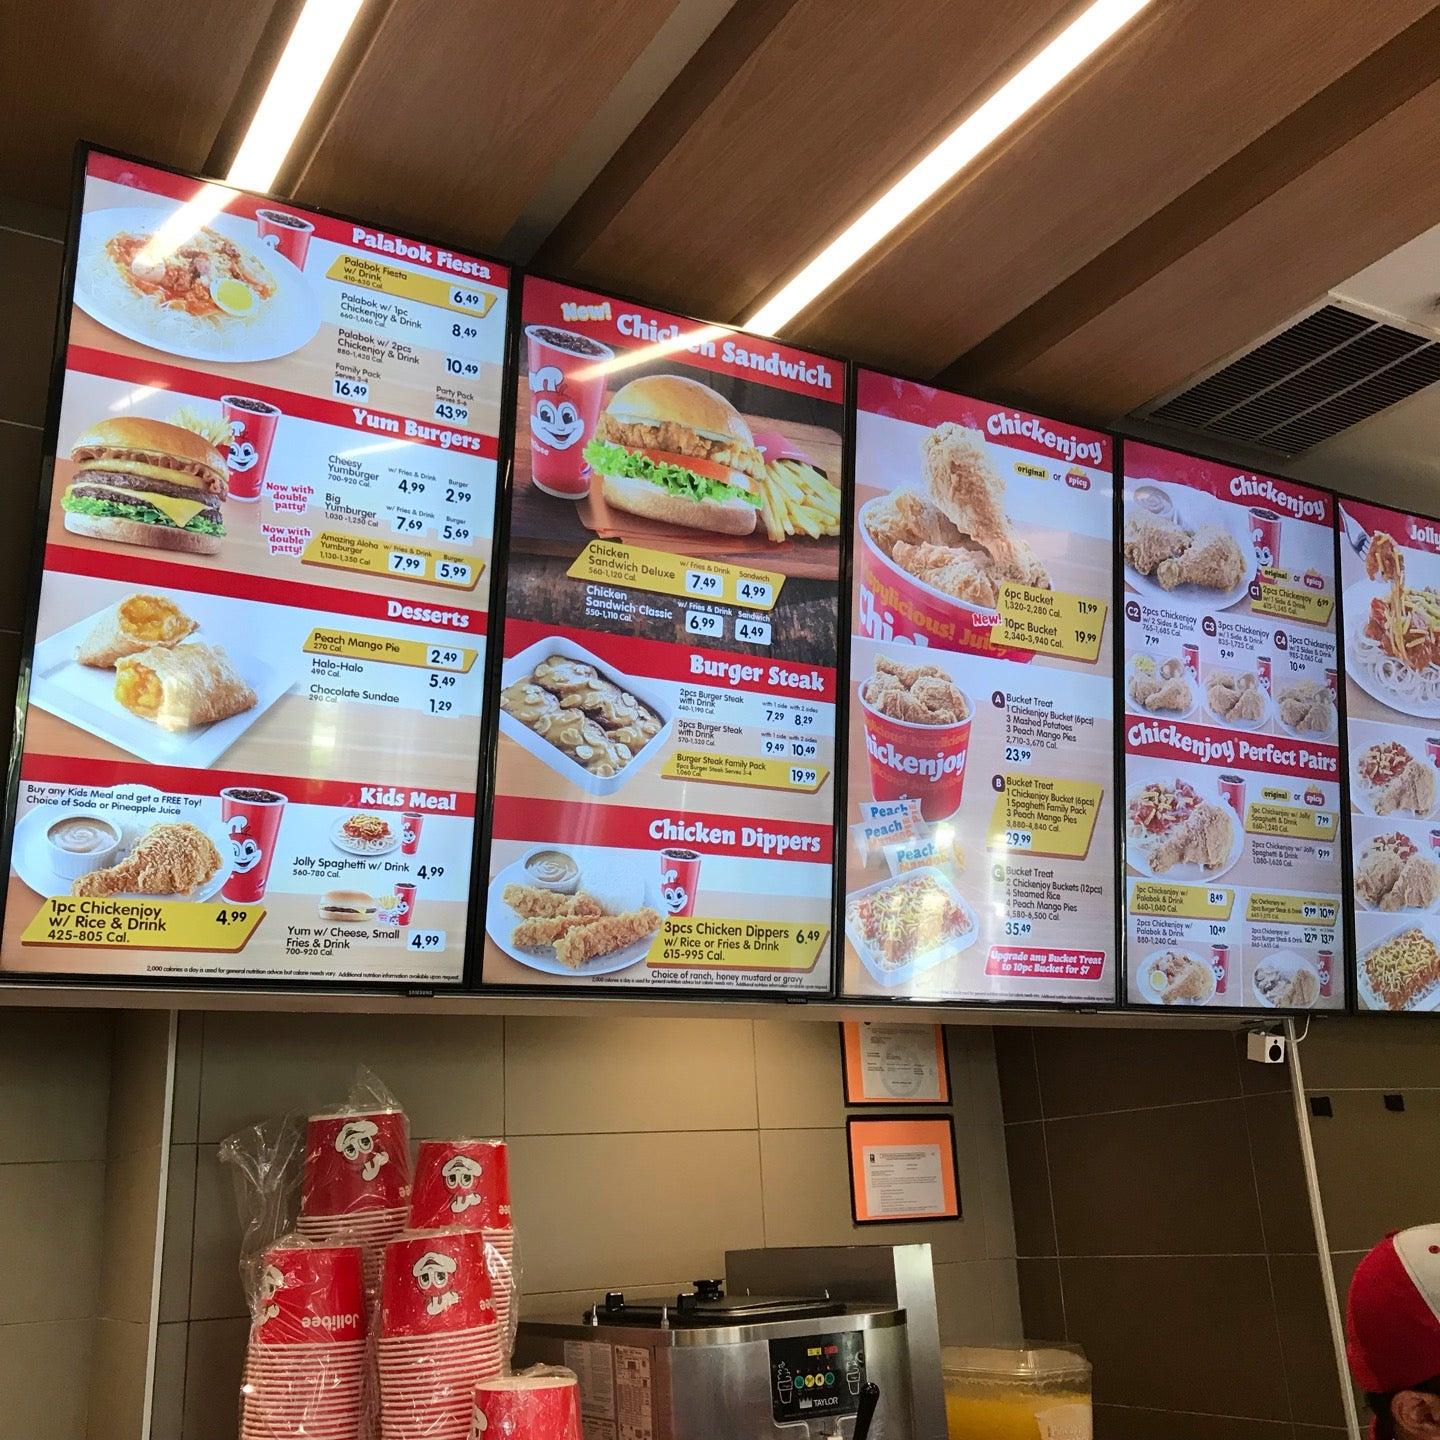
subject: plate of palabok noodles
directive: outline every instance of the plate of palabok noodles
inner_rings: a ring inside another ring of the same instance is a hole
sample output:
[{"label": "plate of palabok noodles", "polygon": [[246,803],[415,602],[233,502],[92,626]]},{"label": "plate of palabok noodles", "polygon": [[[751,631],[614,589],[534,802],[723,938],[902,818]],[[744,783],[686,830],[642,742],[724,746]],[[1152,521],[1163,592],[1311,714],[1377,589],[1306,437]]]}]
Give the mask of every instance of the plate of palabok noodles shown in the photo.
[{"label": "plate of palabok noodles", "polygon": [[1440,719],[1440,588],[1407,585],[1405,552],[1384,532],[1372,534],[1365,558],[1367,580],[1351,586],[1345,597],[1348,676],[1386,707],[1421,718]]}]

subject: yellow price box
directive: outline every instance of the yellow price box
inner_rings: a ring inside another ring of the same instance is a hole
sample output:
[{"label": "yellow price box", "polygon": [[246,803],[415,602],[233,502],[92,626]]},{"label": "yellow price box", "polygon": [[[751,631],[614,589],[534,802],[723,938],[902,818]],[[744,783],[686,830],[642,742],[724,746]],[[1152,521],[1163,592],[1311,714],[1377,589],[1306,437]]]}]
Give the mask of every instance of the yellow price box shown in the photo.
[{"label": "yellow price box", "polygon": [[384,260],[355,254],[342,254],[333,261],[327,273],[327,278],[350,285],[482,318],[487,315],[496,302],[496,294],[473,283],[417,273]]},{"label": "yellow price box", "polygon": [[234,953],[243,949],[265,916],[264,907],[173,901],[149,901],[92,897],[48,897],[22,932],[21,944],[39,946],[69,946]]},{"label": "yellow price box", "polygon": [[308,653],[379,663],[387,663],[419,668],[469,673],[479,653],[464,647],[443,645],[316,627],[306,639],[302,650]]},{"label": "yellow price box", "polygon": [[739,756],[679,750],[671,753],[662,764],[661,775],[666,778],[810,793],[816,793],[829,777],[829,768],[807,762]]},{"label": "yellow price box", "polygon": [[998,603],[999,619],[989,637],[998,646],[1021,648],[1091,663],[1098,657],[1108,606],[1106,602],[1095,598],[1037,589],[1014,582],[1002,585]]},{"label": "yellow price box", "polygon": [[1013,772],[1005,774],[1005,789],[997,796],[987,835],[988,848],[1061,858],[1081,858],[1088,852],[1104,787],[1098,782],[1075,781]]},{"label": "yellow price box", "polygon": [[1252,603],[1252,612],[1324,626],[1329,622],[1335,605],[1332,597],[1271,580],[1267,576],[1267,572],[1261,571],[1259,581],[1259,595]]},{"label": "yellow price box", "polygon": [[475,589],[485,564],[472,556],[432,547],[326,531],[313,536],[306,544],[301,558],[303,564],[378,575],[466,590]]},{"label": "yellow price box", "polygon": [[1245,918],[1249,921],[1330,927],[1338,922],[1338,904],[1334,897],[1303,896],[1252,892],[1247,902]]},{"label": "yellow price box", "polygon": [[1196,919],[1228,919],[1232,913],[1235,893],[1231,887],[1194,885],[1156,881],[1137,881],[1132,889],[1129,907],[1131,914]]},{"label": "yellow price box", "polygon": [[695,600],[706,600],[765,611],[773,608],[786,578],[780,573],[675,555],[631,545],[597,540],[590,542],[567,571],[569,577]]},{"label": "yellow price box", "polygon": [[1325,842],[1337,842],[1339,834],[1338,813],[1288,804],[1256,802],[1246,806],[1245,830],[1251,834]]},{"label": "yellow price box", "polygon": [[677,969],[758,970],[793,973],[813,970],[829,937],[829,926],[818,923],[807,924],[773,920],[696,917],[668,917],[647,952],[646,963],[650,969]]}]

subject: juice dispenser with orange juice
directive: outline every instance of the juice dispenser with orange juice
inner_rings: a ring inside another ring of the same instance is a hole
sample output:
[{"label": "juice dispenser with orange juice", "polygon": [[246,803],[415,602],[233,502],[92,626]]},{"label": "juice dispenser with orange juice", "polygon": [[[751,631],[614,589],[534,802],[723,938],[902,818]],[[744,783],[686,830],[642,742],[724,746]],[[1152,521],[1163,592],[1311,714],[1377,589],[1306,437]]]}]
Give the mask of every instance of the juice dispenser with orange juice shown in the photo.
[{"label": "juice dispenser with orange juice", "polygon": [[1092,1440],[1091,1367],[1076,1346],[1028,1345],[1014,1348],[946,1347],[942,1353],[947,1422],[949,1440]]}]

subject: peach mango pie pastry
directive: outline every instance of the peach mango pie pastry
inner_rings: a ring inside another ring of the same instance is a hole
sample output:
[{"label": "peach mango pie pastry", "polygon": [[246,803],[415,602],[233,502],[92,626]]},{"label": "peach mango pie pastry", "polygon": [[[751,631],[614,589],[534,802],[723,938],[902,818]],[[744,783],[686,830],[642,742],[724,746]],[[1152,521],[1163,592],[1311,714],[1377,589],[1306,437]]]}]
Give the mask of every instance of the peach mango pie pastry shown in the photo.
[{"label": "peach mango pie pastry", "polygon": [[224,650],[217,646],[195,643],[168,648],[157,645],[119,659],[116,666],[115,700],[128,711],[172,733],[220,721],[255,707],[258,695],[238,673]]},{"label": "peach mango pie pastry", "polygon": [[127,597],[100,614],[76,649],[75,658],[78,663],[95,668],[113,668],[119,659],[154,646],[173,647],[185,639],[198,627],[169,597],[150,593],[136,593]]}]

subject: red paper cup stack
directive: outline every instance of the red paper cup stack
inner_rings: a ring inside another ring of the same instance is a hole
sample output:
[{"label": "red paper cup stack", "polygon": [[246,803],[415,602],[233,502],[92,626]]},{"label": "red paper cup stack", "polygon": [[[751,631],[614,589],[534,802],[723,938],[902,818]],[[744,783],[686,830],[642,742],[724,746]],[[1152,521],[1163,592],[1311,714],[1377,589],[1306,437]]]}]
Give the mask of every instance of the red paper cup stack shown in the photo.
[{"label": "red paper cup stack", "polygon": [[318,1246],[287,1236],[264,1253],[261,1290],[256,1300],[242,1390],[241,1440],[358,1440],[363,1409],[366,1333],[361,1254],[358,1246]]},{"label": "red paper cup stack", "polygon": [[482,1233],[486,1246],[487,1261],[498,1319],[502,1329],[508,1331],[515,1296],[514,1243],[506,1142],[498,1140],[454,1139],[422,1141],[416,1165],[410,1224],[413,1229],[459,1226]]},{"label": "red paper cup stack", "polygon": [[378,1359],[381,1405],[381,1440],[468,1440],[475,1385],[499,1375],[502,1367],[502,1340],[492,1300],[482,1237],[476,1231],[453,1228],[405,1235],[386,1244]]},{"label": "red paper cup stack", "polygon": [[555,1368],[538,1367],[530,1372],[483,1381],[475,1388],[471,1436],[483,1440],[581,1440],[582,1435],[577,1377],[571,1372]]},{"label": "red paper cup stack", "polygon": [[312,1241],[353,1240],[363,1247],[366,1290],[372,1295],[379,1292],[384,1244],[405,1229],[411,1192],[408,1125],[404,1112],[395,1108],[370,1111],[346,1110],[314,1115],[308,1118],[300,1211],[296,1229]]}]

